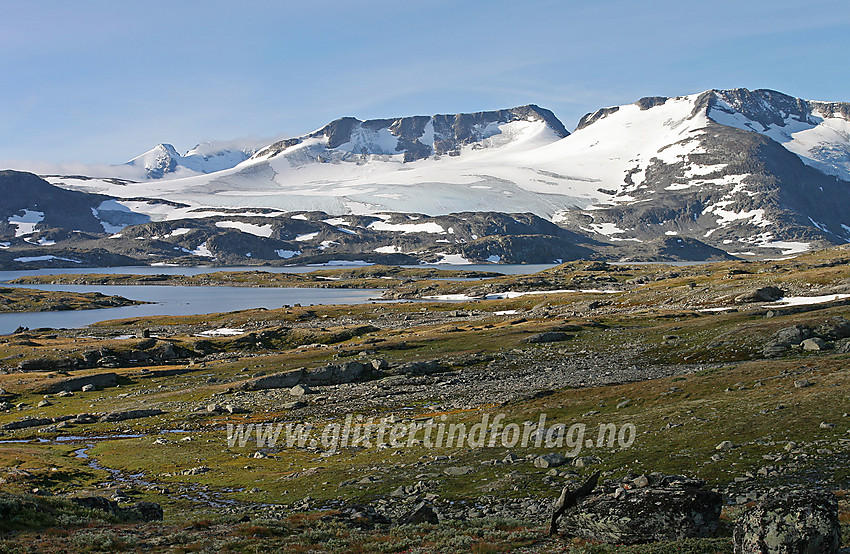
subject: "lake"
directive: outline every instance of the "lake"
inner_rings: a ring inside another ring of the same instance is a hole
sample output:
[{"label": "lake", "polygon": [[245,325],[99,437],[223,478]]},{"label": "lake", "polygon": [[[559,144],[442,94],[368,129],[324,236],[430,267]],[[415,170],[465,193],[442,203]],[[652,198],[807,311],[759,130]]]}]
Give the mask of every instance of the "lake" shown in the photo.
[{"label": "lake", "polygon": [[[282,288],[187,286],[136,285],[26,285],[20,287],[45,290],[79,292],[99,292],[106,295],[118,295],[129,299],[153,302],[145,305],[102,309],[50,312],[0,313],[0,334],[9,334],[19,327],[80,328],[103,320],[168,315],[192,315],[233,311],[256,308],[278,309],[284,305],[357,304],[369,302],[378,299],[383,291],[379,289]],[[275,273],[301,273],[340,266],[302,266],[280,267],[250,266],[237,267],[199,266],[127,266],[118,267],[34,269],[29,271],[0,271],[0,282],[4,283],[21,276],[93,273],[99,274],[178,275],[194,275],[219,271],[265,271]],[[474,265],[425,265],[403,267],[433,267],[441,269],[454,269],[492,271],[508,274],[529,274],[551,267],[555,264],[500,265],[494,264]]]},{"label": "lake", "polygon": [[14,313],[0,313],[0,334],[10,334],[19,326],[34,328],[44,327],[59,328],[80,328],[102,320],[167,315],[192,315],[241,310],[261,307],[271,309],[298,303],[304,306],[318,304],[361,304],[380,297],[382,290],[378,289],[274,288],[193,286],[144,286],[28,285],[24,288],[81,292],[96,292],[156,303],[142,305],[90,310]]}]

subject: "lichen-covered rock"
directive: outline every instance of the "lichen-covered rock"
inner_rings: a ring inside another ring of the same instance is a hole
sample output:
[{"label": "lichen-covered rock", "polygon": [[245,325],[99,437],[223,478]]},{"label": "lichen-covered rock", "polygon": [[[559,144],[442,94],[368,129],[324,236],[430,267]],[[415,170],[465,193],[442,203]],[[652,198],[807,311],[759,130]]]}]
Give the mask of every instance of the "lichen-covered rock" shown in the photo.
[{"label": "lichen-covered rock", "polygon": [[701,481],[679,476],[655,474],[645,475],[646,485],[637,489],[634,484],[635,476],[630,476],[621,483],[609,481],[604,484],[601,493],[585,498],[574,508],[565,514],[562,527],[569,535],[608,543],[631,544],[709,536],[716,531],[722,506],[722,496],[718,493],[703,489]]},{"label": "lichen-covered rock", "polygon": [[832,492],[814,491],[795,491],[784,495],[764,500],[740,516],[734,530],[735,554],[837,554],[840,544],[840,530],[837,500]]}]

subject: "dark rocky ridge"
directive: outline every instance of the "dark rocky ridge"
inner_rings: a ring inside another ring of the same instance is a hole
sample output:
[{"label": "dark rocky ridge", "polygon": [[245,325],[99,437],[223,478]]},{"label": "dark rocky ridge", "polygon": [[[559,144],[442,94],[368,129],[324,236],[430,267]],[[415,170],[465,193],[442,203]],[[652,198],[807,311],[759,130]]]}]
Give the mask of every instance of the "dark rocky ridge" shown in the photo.
[{"label": "dark rocky ridge", "polygon": [[[517,121],[544,121],[561,138],[570,134],[559,119],[550,111],[532,104],[503,110],[461,114],[407,117],[361,121],[352,117],[343,117],[332,122],[311,134],[277,142],[258,152],[254,157],[275,156],[309,138],[327,137],[327,149],[334,149],[352,140],[352,134],[359,128],[375,131],[386,129],[399,140],[394,153],[404,153],[404,161],[413,161],[435,155],[449,154],[458,151],[460,147],[478,142],[483,139],[482,128],[489,124],[501,124]],[[429,122],[433,124],[434,136],[433,143],[423,142],[426,127]],[[386,154],[364,148],[363,154]]]}]

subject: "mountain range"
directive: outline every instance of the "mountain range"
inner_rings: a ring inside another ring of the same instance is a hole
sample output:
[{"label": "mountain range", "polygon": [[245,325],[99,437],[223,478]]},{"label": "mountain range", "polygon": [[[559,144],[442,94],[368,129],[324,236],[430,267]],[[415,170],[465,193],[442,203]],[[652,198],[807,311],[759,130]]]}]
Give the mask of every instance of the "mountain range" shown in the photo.
[{"label": "mountain range", "polygon": [[[199,258],[220,263],[301,263],[351,260],[404,262],[449,261],[549,262],[584,257],[610,259],[690,259],[781,256],[850,241],[850,103],[809,101],[768,90],[732,89],[675,97],[648,97],[628,105],[604,108],[582,117],[571,134],[552,112],[534,105],[478,113],[406,117],[362,121],[346,116],[308,134],[264,145],[203,143],[183,155],[164,143],[127,163],[144,169],[147,178],[140,182],[83,176],[48,176],[36,187],[33,176],[11,171],[0,174],[0,184],[12,194],[4,196],[0,262],[6,266],[90,263],[89,253],[100,252],[99,263],[113,255],[119,263],[197,263]],[[63,206],[48,199],[72,193],[80,209],[78,224],[53,214]]]}]

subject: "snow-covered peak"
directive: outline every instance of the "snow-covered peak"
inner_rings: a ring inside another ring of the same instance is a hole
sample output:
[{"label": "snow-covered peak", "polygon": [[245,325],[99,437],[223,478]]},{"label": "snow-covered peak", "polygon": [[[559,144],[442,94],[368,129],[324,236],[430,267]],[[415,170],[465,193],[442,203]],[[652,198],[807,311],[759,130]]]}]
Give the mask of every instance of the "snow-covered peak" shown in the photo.
[{"label": "snow-covered peak", "polygon": [[256,141],[247,140],[243,141],[215,142],[203,142],[191,149],[184,155],[180,155],[171,144],[163,143],[129,161],[126,165],[141,167],[145,170],[146,176],[150,179],[173,178],[212,173],[232,168],[251,157],[262,143]]},{"label": "snow-covered peak", "polygon": [[164,143],[160,143],[150,150],[134,158],[126,163],[126,165],[143,167],[149,178],[160,178],[167,173],[173,172],[177,169],[178,161],[181,157],[171,144]]}]

